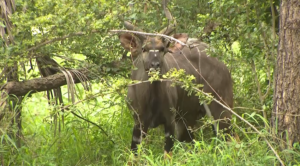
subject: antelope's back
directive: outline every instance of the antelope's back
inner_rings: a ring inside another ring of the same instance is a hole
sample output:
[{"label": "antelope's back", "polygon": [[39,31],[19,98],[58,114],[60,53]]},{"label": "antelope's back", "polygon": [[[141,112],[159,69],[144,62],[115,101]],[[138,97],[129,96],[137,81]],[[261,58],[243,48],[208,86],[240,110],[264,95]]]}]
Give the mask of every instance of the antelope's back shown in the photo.
[{"label": "antelope's back", "polygon": [[233,106],[233,91],[231,75],[226,65],[214,57],[208,56],[206,53],[208,46],[206,43],[199,42],[194,44],[192,48],[185,46],[182,51],[178,51],[173,53],[167,53],[165,56],[165,61],[168,65],[169,69],[174,68],[180,69],[184,69],[188,75],[189,74],[194,75],[196,79],[196,83],[204,85],[203,90],[208,93],[211,93],[216,99],[220,100],[220,96],[224,102],[231,107]]}]

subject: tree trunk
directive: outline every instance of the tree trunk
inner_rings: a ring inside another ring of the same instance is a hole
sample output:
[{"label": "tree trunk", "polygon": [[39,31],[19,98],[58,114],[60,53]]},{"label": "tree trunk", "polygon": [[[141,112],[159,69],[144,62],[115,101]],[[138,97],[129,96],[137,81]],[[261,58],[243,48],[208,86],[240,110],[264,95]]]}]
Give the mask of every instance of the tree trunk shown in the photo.
[{"label": "tree trunk", "polygon": [[280,29],[277,61],[276,63],[275,82],[274,97],[273,95],[274,104],[272,118],[272,123],[273,131],[278,137],[287,142],[288,143],[283,146],[291,148],[293,144],[300,141],[300,0],[282,0],[280,7]]}]

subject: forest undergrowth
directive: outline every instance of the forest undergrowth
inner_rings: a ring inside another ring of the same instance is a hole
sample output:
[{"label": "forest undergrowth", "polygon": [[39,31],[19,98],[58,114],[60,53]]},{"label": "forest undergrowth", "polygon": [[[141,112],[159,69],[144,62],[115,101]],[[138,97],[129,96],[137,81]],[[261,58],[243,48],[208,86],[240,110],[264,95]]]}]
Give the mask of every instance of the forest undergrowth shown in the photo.
[{"label": "forest undergrowth", "polygon": [[[131,116],[131,112],[127,109],[125,102],[124,97],[119,95],[107,95],[81,103],[69,108],[64,114],[64,122],[63,124],[60,112],[57,124],[53,120],[53,116],[57,113],[55,107],[49,106],[44,93],[38,93],[30,97],[26,98],[23,104],[22,125],[23,129],[22,146],[18,148],[16,143],[10,136],[10,134],[17,131],[12,129],[10,133],[4,133],[1,138],[0,150],[2,165],[125,165],[130,161],[140,165],[214,165],[279,165],[278,159],[264,140],[264,137],[271,142],[272,146],[277,152],[286,165],[300,165],[300,146],[298,145],[289,150],[285,150],[281,151],[279,146],[272,137],[267,129],[261,125],[263,121],[267,122],[260,114],[243,112],[242,117],[258,128],[262,135],[259,135],[243,122],[234,117],[232,121],[233,126],[240,138],[240,141],[235,140],[232,136],[231,141],[224,141],[222,134],[217,137],[214,135],[211,127],[212,121],[207,118],[200,119],[198,127],[193,131],[196,136],[194,144],[185,143],[181,143],[175,140],[172,159],[166,160],[163,156],[164,136],[162,127],[151,129],[147,136],[143,141],[138,150],[138,157],[134,157],[130,152],[130,148],[133,120]],[[96,126],[71,114],[71,110],[83,118],[93,122],[99,126]],[[84,93],[79,90],[78,97],[85,97]],[[102,132],[99,128],[100,126],[106,133]]]}]

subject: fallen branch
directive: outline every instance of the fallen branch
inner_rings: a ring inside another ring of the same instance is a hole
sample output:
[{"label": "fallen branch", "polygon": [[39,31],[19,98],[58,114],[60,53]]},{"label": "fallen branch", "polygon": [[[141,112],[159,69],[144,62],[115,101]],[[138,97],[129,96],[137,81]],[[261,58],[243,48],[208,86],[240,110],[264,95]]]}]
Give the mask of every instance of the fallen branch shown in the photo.
[{"label": "fallen branch", "polygon": [[[61,86],[66,85],[66,79],[64,74],[63,73],[59,73],[59,74],[52,75],[47,77],[37,78],[20,82],[9,82],[0,87],[0,91],[2,91],[9,95],[13,95],[20,96],[26,95],[29,92],[34,93],[49,90],[60,87]],[[80,79],[72,72],[71,73],[74,79],[74,83],[79,83]],[[80,69],[82,70],[77,70],[79,71],[85,75],[88,75],[89,70],[85,69]]]},{"label": "fallen branch", "polygon": [[[53,89],[67,84],[65,74],[61,73],[57,74],[55,74],[50,76],[28,80],[20,82],[9,82],[5,84],[0,85],[0,89],[1,93],[5,93],[8,95],[22,96],[27,94],[29,92],[34,93]],[[87,69],[70,70],[70,75],[71,73],[73,80],[74,78],[74,83],[80,83],[80,77],[77,77],[77,73],[79,72],[86,76],[90,80],[94,79],[98,77],[102,75],[103,76],[111,74],[113,75],[116,74],[123,74],[125,73],[120,73],[120,71],[129,70],[130,66],[127,65],[127,63],[120,63],[120,61],[114,61],[109,63],[108,63],[101,66],[92,66]],[[118,70],[111,70],[108,72],[102,71],[102,68],[114,68]],[[89,69],[92,69],[97,70],[97,73],[100,72],[100,75],[98,74],[96,75],[89,71]]]}]

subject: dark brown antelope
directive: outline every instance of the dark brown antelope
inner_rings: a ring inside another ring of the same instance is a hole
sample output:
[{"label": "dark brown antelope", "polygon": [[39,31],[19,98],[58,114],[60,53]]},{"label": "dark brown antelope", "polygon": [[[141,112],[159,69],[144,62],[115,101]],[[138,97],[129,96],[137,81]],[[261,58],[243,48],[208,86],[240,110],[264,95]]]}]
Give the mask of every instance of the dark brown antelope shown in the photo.
[{"label": "dark brown antelope", "polygon": [[[187,74],[194,75],[196,78],[195,83],[204,84],[203,91],[211,94],[218,100],[229,107],[233,107],[233,96],[231,75],[226,66],[215,58],[211,57],[206,54],[207,44],[201,42],[195,39],[189,40],[187,34],[175,34],[173,37],[188,44],[184,46],[177,43],[170,45],[168,40],[161,37],[148,37],[138,34],[134,35],[130,33],[124,33],[119,36],[121,44],[126,50],[130,51],[134,59],[134,66],[138,69],[132,70],[131,77],[132,80],[144,81],[143,83],[135,84],[128,87],[128,106],[134,113],[135,124],[133,130],[131,148],[135,152],[138,145],[146,134],[149,128],[154,128],[160,125],[164,125],[165,133],[165,144],[164,149],[166,153],[170,152],[173,145],[173,141],[171,137],[175,135],[175,127],[176,129],[176,140],[190,142],[193,140],[193,135],[187,127],[193,128],[197,120],[205,115],[212,116],[215,120],[220,119],[225,119],[218,122],[218,129],[226,129],[225,132],[229,132],[230,123],[228,121],[231,117],[231,113],[227,111],[220,105],[214,101],[207,105],[206,104],[200,105],[198,97],[192,95],[188,96],[186,91],[178,87],[172,87],[171,82],[163,81],[145,82],[149,79],[148,71],[152,69],[159,70],[162,75],[173,68],[180,69],[184,69]],[[173,30],[164,30],[168,36]],[[213,128],[217,131],[217,124]],[[127,27],[134,27],[132,26],[124,25]]]}]

